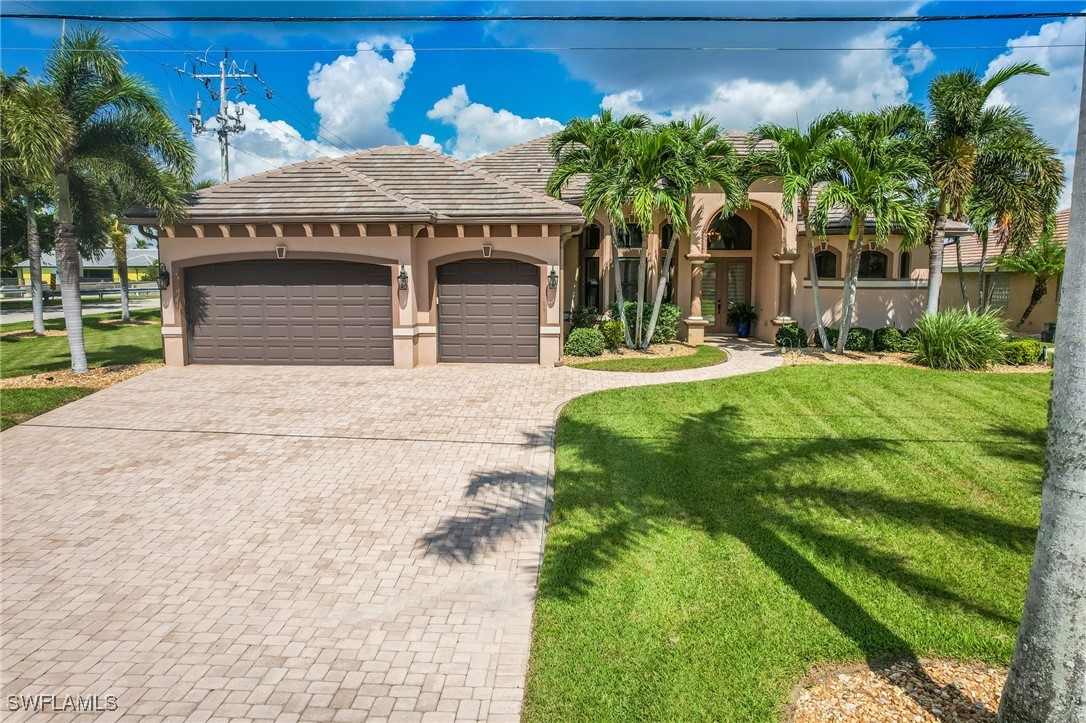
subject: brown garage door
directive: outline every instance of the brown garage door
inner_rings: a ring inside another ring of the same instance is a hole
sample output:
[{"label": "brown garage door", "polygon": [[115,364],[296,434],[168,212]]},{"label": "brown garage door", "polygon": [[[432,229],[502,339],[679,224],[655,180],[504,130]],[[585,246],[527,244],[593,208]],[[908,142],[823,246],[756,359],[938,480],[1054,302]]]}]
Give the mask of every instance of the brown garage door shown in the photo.
[{"label": "brown garage door", "polygon": [[438,330],[439,360],[447,362],[501,362],[536,363],[539,358],[539,269],[535,266],[517,261],[480,259],[451,263],[438,268]]},{"label": "brown garage door", "polygon": [[323,364],[392,365],[392,309],[391,270],[387,267],[356,263],[300,260],[243,261],[192,267],[185,270],[186,312],[191,363],[244,364]]}]

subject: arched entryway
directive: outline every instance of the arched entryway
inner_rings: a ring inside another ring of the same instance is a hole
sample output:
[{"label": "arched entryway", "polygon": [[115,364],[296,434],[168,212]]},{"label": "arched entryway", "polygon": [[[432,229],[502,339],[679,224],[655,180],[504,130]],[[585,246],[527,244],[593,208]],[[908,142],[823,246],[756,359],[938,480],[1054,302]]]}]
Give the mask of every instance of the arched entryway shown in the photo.
[{"label": "arched entryway", "polygon": [[703,265],[700,286],[702,315],[706,322],[705,331],[709,333],[734,333],[736,328],[727,321],[729,303],[752,304],[753,254],[753,231],[749,223],[739,215],[725,215],[718,213],[707,228],[705,236],[705,250],[708,256]]}]

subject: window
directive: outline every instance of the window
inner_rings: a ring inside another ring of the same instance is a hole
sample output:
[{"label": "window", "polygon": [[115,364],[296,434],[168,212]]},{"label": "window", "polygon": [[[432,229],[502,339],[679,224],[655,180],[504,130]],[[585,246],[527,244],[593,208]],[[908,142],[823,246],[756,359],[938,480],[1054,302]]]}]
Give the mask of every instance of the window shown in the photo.
[{"label": "window", "polygon": [[858,278],[863,279],[883,279],[887,278],[888,273],[888,255],[882,252],[872,250],[862,251],[860,258],[858,273]]},{"label": "window", "polygon": [[899,278],[906,279],[911,276],[911,253],[907,251],[901,254],[900,259]]},{"label": "window", "polygon": [[661,248],[665,250],[669,248],[671,242],[674,234],[673,227],[670,223],[666,223],[661,226],[660,232]]},{"label": "window", "polygon": [[109,268],[84,268],[83,270],[82,279],[90,281],[113,281],[113,270]]},{"label": "window", "polygon": [[707,230],[708,250],[752,250],[752,232],[750,226],[741,217],[734,215],[724,218],[718,214]]},{"label": "window", "polygon": [[581,239],[582,249],[587,251],[600,249],[601,243],[601,228],[596,224],[590,224],[581,232]]},{"label": "window", "polygon": [[999,310],[1006,311],[1009,304],[1009,283],[1010,279],[1009,274],[1003,273],[994,273],[987,276],[987,281],[989,288],[990,307]]},{"label": "window", "polygon": [[589,256],[582,259],[581,273],[582,283],[582,302],[584,306],[600,309],[600,258]]},{"label": "window", "polygon": [[623,301],[629,301],[636,300],[637,296],[638,282],[638,272],[639,258],[620,258],[618,261],[618,267],[623,297]]},{"label": "window", "polygon": [[818,278],[823,278],[832,279],[838,277],[837,264],[837,256],[833,251],[825,250],[816,253],[815,259]]},{"label": "window", "polygon": [[619,248],[641,248],[643,245],[643,236],[642,231],[639,227],[629,224],[625,230],[615,229],[615,239]]}]

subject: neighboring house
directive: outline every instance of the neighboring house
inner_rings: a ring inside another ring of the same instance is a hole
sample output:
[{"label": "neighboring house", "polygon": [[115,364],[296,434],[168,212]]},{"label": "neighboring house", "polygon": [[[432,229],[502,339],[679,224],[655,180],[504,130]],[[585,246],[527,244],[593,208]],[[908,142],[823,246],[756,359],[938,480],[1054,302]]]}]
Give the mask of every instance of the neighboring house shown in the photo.
[{"label": "neighboring house", "polygon": [[[996,236],[994,230],[990,235],[985,264],[985,286],[993,307],[1014,326],[1021,318],[1030,300],[1035,281],[1031,275],[998,271],[994,261],[1003,249],[992,239]],[[980,240],[973,234],[961,238],[962,269],[968,298],[963,301],[958,273],[956,249],[952,244],[946,246],[940,304],[944,308],[950,307],[977,306],[977,291],[981,254]],[[1056,322],[1061,277],[1049,280],[1049,291],[1032,311],[1028,321],[1017,331],[1024,334],[1037,334],[1043,331],[1045,324]],[[1053,238],[1066,243],[1069,224],[1070,208],[1057,213]]]},{"label": "neighboring house", "polygon": [[[759,311],[754,336],[771,341],[780,325],[796,321],[809,329],[814,326],[801,221],[782,212],[780,191],[766,180],[750,189],[751,206],[722,219],[723,195],[709,188],[696,194],[691,212],[692,233],[676,237],[662,216],[645,239],[635,230],[621,236],[617,260],[612,256],[610,226],[603,217],[584,225],[576,183],[558,201],[542,191],[554,164],[545,137],[463,163],[418,146],[383,147],[334,159],[320,158],[192,193],[187,221],[159,232],[159,251],[171,278],[163,299],[163,331],[166,363],[378,364],[405,367],[442,362],[559,362],[568,311],[576,305],[606,306],[613,298],[613,272],[617,269],[628,300],[636,297],[637,259],[645,253],[651,290],[668,243],[678,243],[666,297],[682,308],[681,337],[697,344],[709,333],[727,333],[726,312],[728,301],[750,301]],[[911,326],[925,306],[927,253],[924,245],[903,254],[894,236],[886,249],[865,251],[855,322],[865,326]],[[839,314],[847,217],[837,216],[819,258],[826,321]],[[129,223],[159,225],[150,210],[132,209]],[[728,139],[745,149],[746,135],[732,132]]]},{"label": "neighboring house", "polygon": [[[89,258],[81,258],[81,282],[119,283],[120,277],[113,251],[109,249],[100,252]],[[156,249],[140,249],[128,248],[128,277],[131,282],[151,280],[157,277],[158,253]],[[52,279],[59,283],[55,255],[51,253],[42,253],[42,281],[48,287]],[[19,283],[24,286],[30,286],[30,262],[26,260],[16,265]]]}]

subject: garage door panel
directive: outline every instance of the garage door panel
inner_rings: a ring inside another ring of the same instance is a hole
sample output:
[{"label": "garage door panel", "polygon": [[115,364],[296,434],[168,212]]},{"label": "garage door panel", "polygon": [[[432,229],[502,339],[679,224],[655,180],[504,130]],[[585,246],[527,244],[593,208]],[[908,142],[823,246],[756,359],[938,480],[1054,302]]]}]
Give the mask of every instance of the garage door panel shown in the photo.
[{"label": "garage door panel", "polygon": [[186,299],[190,360],[195,363],[298,364],[363,364],[388,365],[392,363],[392,312],[391,271],[386,267],[353,263],[298,260],[246,261],[194,267],[186,270]]},{"label": "garage door panel", "polygon": [[455,362],[511,362],[536,363],[539,357],[539,272],[536,266],[518,261],[473,259],[444,265],[438,269],[438,348],[440,361]]}]

